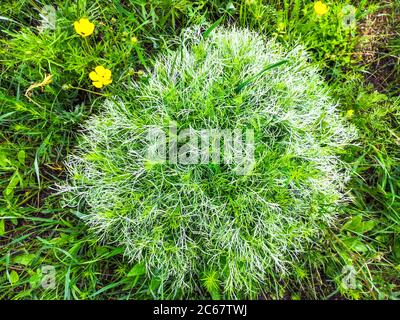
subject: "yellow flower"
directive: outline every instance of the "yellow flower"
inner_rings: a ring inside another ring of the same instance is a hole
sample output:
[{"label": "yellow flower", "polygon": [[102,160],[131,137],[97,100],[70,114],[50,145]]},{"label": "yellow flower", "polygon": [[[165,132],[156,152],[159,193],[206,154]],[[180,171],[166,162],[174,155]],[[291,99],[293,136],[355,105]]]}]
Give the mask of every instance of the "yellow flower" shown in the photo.
[{"label": "yellow flower", "polygon": [[278,23],[277,27],[277,31],[280,32],[284,32],[285,28],[286,28],[286,24],[283,22],[279,22],[281,23]]},{"label": "yellow flower", "polygon": [[132,36],[134,37],[131,37],[131,42],[134,46],[135,45],[138,43],[138,40],[136,36]]},{"label": "yellow flower", "polygon": [[346,117],[351,118],[354,114],[355,111],[353,109],[349,109],[348,111],[347,109],[346,116]]},{"label": "yellow flower", "polygon": [[96,26],[92,23],[86,18],[82,18],[78,21],[75,21],[74,24],[75,31],[79,34],[84,37],[90,36],[93,32],[95,27]]},{"label": "yellow flower", "polygon": [[326,14],[328,12],[328,8],[326,4],[325,4],[321,1],[316,1],[314,5],[314,9],[317,15],[321,16]]},{"label": "yellow flower", "polygon": [[101,88],[106,85],[112,83],[111,74],[112,76],[111,70],[107,69],[102,66],[97,66],[94,71],[93,71],[89,73],[89,77],[93,82],[92,84],[97,88]]}]

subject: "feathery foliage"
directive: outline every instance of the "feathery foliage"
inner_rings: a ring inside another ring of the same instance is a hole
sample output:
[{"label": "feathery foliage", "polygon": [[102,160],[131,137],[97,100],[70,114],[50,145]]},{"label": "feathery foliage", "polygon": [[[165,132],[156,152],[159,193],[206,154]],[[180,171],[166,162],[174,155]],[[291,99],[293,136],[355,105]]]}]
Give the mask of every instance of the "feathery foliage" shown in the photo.
[{"label": "feathery foliage", "polygon": [[[299,46],[288,52],[273,41],[265,42],[261,36],[247,30],[217,28],[204,40],[198,28],[186,29],[176,51],[162,53],[155,62],[154,71],[147,81],[128,85],[125,93],[104,103],[102,112],[84,124],[84,131],[76,151],[68,160],[69,184],[63,187],[68,204],[79,206],[80,211],[87,213],[84,218],[99,238],[124,247],[126,256],[145,265],[148,278],[158,278],[164,290],[189,296],[203,284],[213,296],[221,293],[227,298],[254,297],[271,284],[290,274],[305,262],[301,258],[321,236],[321,226],[332,224],[339,209],[339,204],[345,200],[345,185],[349,171],[337,156],[355,137],[355,131],[339,115],[316,68],[309,64],[304,50]],[[180,129],[253,129],[255,138],[255,165],[246,175],[238,175],[228,164],[193,164],[149,163],[146,158],[146,128],[159,126],[167,130],[171,120]],[[239,90],[235,89],[247,79],[253,79]],[[278,64],[261,74],[262,69]]]}]

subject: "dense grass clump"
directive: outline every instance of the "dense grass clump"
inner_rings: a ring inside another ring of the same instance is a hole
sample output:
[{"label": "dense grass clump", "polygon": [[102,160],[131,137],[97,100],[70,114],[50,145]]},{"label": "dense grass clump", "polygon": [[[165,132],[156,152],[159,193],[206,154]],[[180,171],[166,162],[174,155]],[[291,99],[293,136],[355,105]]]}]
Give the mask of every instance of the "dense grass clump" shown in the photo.
[{"label": "dense grass clump", "polygon": [[[188,29],[179,43],[179,49],[159,56],[148,79],[127,85],[122,94],[105,102],[102,113],[83,124],[84,131],[76,150],[68,161],[69,183],[65,188],[67,200],[85,214],[84,218],[100,238],[124,247],[126,255],[147,273],[148,277],[162,284],[158,289],[188,296],[205,288],[213,297],[254,297],[282,277],[292,274],[296,268],[303,265],[302,258],[319,239],[325,228],[333,222],[345,198],[345,185],[350,171],[339,159],[339,153],[355,138],[354,130],[341,119],[316,69],[307,62],[307,56],[300,46],[287,53],[276,43],[246,30],[220,28],[203,37],[198,29]],[[253,129],[255,142],[255,165],[244,175],[238,174],[230,164],[175,164],[149,161],[146,157],[149,143],[146,139],[147,128],[154,126],[162,127],[167,132],[172,121],[179,129]]]}]

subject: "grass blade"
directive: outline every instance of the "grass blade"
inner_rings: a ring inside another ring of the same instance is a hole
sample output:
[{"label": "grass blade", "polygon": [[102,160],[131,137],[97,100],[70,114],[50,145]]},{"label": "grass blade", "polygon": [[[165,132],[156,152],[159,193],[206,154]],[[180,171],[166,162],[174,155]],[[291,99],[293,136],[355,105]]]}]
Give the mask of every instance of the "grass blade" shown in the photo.
[{"label": "grass blade", "polygon": [[203,37],[206,38],[210,35],[210,34],[222,21],[224,17],[225,16],[222,16],[217,20],[204,32]]},{"label": "grass blade", "polygon": [[288,60],[282,60],[282,61],[272,64],[271,64],[266,67],[261,71],[257,74],[247,79],[238,85],[236,89],[235,88],[235,93],[239,93],[242,89],[253,81],[267,71],[277,67],[288,62]]}]

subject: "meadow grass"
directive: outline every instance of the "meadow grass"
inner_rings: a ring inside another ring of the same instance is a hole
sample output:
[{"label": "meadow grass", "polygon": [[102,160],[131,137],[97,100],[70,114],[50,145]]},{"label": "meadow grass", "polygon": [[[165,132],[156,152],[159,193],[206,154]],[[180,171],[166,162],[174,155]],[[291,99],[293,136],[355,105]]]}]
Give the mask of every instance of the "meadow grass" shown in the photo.
[{"label": "meadow grass", "polygon": [[[400,249],[399,226],[399,119],[398,80],[399,32],[394,28],[398,23],[399,10],[398,1],[360,1],[356,3],[356,27],[344,30],[341,26],[341,10],[346,1],[328,3],[330,10],[327,15],[318,18],[313,11],[313,3],[306,1],[184,1],[114,1],[106,7],[99,1],[2,1],[0,8],[0,167],[0,253],[0,298],[97,299],[166,298],[179,297],[178,292],[164,291],[159,277],[147,278],[142,265],[125,258],[123,247],[98,242],[82,220],[82,213],[64,207],[56,186],[64,184],[66,178],[65,161],[77,144],[76,133],[91,115],[99,114],[106,99],[126,95],[126,84],[146,82],[159,53],[164,50],[176,50],[179,42],[170,41],[180,36],[182,29],[201,23],[211,24],[221,18],[220,25],[234,25],[259,32],[267,38],[274,38],[289,50],[300,43],[308,50],[312,64],[322,67],[322,74],[329,83],[331,96],[339,101],[340,110],[358,130],[358,144],[350,148],[342,156],[352,169],[352,179],[348,184],[352,201],[339,216],[334,226],[320,230],[324,235],[319,243],[314,243],[314,250],[303,257],[304,265],[296,264],[293,275],[273,280],[261,290],[267,298],[334,298],[340,296],[355,299],[385,299],[398,297]],[[97,64],[112,69],[113,83],[99,91],[93,87],[88,75]],[[197,290],[193,297],[216,298],[214,281],[219,275],[209,269],[201,279],[208,291]],[[95,33],[87,38],[82,38],[73,30],[73,22],[85,16],[95,23]],[[45,24],[40,16],[41,7],[51,3],[56,9],[56,27],[42,28]],[[55,266],[56,284],[52,290],[41,287],[43,265]],[[353,288],[343,287],[343,270],[348,265],[356,270],[356,282]],[[373,30],[383,30],[378,42],[374,33],[365,35],[359,26],[375,22]],[[372,76],[391,73],[384,87],[369,82]],[[53,82],[25,92],[33,83],[40,84],[51,73]],[[366,64],[361,53],[373,56]],[[385,21],[379,22],[381,16],[387,17]],[[363,44],[375,43],[371,48]],[[383,24],[389,28],[379,28]]]}]

